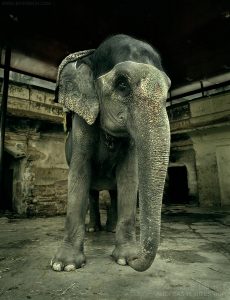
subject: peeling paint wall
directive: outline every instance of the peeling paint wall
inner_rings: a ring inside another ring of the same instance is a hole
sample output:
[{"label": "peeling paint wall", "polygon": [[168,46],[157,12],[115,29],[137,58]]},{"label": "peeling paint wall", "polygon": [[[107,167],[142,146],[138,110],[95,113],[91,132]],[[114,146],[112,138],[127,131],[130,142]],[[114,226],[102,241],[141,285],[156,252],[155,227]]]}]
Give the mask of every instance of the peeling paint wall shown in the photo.
[{"label": "peeling paint wall", "polygon": [[36,213],[43,214],[48,214],[52,215],[57,213],[61,213],[65,212],[66,208],[67,196],[67,181],[68,169],[65,158],[65,154],[64,143],[65,139],[64,135],[56,134],[49,134],[43,133],[40,139],[41,140],[31,141],[29,147],[31,153],[39,152],[40,155],[34,160],[33,165],[34,178],[33,201],[36,209]]},{"label": "peeling paint wall", "polygon": [[[52,215],[65,213],[66,209],[67,191],[67,185],[68,167],[65,158],[65,134],[62,132],[36,132],[29,127],[26,129],[20,129],[20,135],[16,135],[9,131],[9,128],[6,129],[6,138],[5,149],[17,158],[14,163],[13,195],[13,207],[17,213],[29,215]],[[20,147],[23,151],[18,158],[18,151],[16,150],[20,139]]]}]

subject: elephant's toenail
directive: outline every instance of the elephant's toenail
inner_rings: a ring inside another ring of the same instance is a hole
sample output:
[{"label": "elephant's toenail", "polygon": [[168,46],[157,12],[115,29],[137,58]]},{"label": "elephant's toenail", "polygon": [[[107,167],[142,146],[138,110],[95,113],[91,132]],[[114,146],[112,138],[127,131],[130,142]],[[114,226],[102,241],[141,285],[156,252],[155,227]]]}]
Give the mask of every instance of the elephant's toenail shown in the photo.
[{"label": "elephant's toenail", "polygon": [[62,267],[61,269],[61,264],[59,263],[54,263],[52,267],[53,269],[53,270],[57,271],[61,271]]},{"label": "elephant's toenail", "polygon": [[125,259],[123,258],[119,258],[117,261],[117,262],[119,265],[123,265],[123,266],[127,264]]},{"label": "elephant's toenail", "polygon": [[74,271],[76,269],[75,265],[71,264],[66,266],[65,266],[64,270],[68,272],[70,271]]}]

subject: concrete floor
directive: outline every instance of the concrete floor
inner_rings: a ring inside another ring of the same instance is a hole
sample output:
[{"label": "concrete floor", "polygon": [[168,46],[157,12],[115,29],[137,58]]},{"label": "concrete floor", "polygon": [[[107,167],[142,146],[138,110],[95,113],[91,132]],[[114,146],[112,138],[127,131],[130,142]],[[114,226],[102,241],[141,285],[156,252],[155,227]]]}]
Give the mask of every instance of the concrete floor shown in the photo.
[{"label": "concrete floor", "polygon": [[114,234],[105,232],[93,233],[86,233],[85,251],[87,256],[87,265],[83,268],[70,273],[64,272],[55,272],[50,269],[49,263],[52,256],[63,236],[64,217],[24,219],[10,219],[4,216],[0,218],[0,299],[11,299],[15,300],[22,299],[145,299],[222,299],[230,300],[230,216],[228,211],[209,211],[196,208],[174,207],[163,208],[162,221],[161,244],[155,261],[150,269],[143,273],[138,273],[127,267],[123,267],[114,263],[110,257],[114,242]]}]

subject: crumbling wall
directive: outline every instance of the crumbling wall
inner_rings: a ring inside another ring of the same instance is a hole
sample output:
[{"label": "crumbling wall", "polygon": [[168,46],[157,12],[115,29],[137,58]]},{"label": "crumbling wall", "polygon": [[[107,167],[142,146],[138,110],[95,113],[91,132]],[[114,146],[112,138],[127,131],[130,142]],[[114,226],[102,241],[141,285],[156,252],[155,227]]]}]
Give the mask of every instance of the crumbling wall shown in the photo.
[{"label": "crumbling wall", "polygon": [[65,158],[65,136],[62,125],[63,117],[63,111],[61,106],[53,102],[54,96],[54,91],[33,86],[27,84],[11,83],[9,87],[7,117],[7,123],[5,141],[5,148],[15,159],[13,168],[14,172],[13,179],[13,207],[16,212],[20,214],[33,215],[51,215],[66,213],[68,167]]},{"label": "crumbling wall", "polygon": [[15,122],[14,129],[18,134],[13,134],[12,130],[12,126],[6,130],[6,141],[5,146],[7,150],[17,158],[14,164],[13,195],[13,204],[14,210],[20,214],[33,215],[52,215],[61,214],[66,212],[67,191],[67,186],[68,168],[65,157],[65,135],[62,131],[50,132],[38,132],[29,125],[22,128]]},{"label": "crumbling wall", "polygon": [[66,211],[67,194],[67,183],[68,169],[65,158],[65,154],[64,143],[65,139],[64,135],[55,133],[51,134],[43,133],[38,140],[31,140],[29,143],[29,149],[28,153],[33,161],[33,165],[32,169],[34,176],[32,196],[33,198],[32,202],[29,207],[31,214],[53,215],[63,213]]}]

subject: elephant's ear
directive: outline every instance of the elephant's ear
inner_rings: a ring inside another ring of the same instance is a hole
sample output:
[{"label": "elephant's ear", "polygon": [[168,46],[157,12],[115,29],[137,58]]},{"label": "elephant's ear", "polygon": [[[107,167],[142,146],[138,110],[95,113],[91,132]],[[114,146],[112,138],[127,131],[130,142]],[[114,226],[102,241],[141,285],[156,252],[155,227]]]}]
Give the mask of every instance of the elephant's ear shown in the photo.
[{"label": "elephant's ear", "polygon": [[168,88],[169,90],[171,86],[171,81],[167,74],[164,72],[163,72]]},{"label": "elephant's ear", "polygon": [[90,67],[82,61],[74,60],[66,62],[62,68],[59,73],[58,78],[57,86],[58,92],[58,102],[68,109],[75,112],[83,118],[90,125],[94,123],[98,115],[99,111],[99,103],[97,95],[94,86],[93,73]]}]

